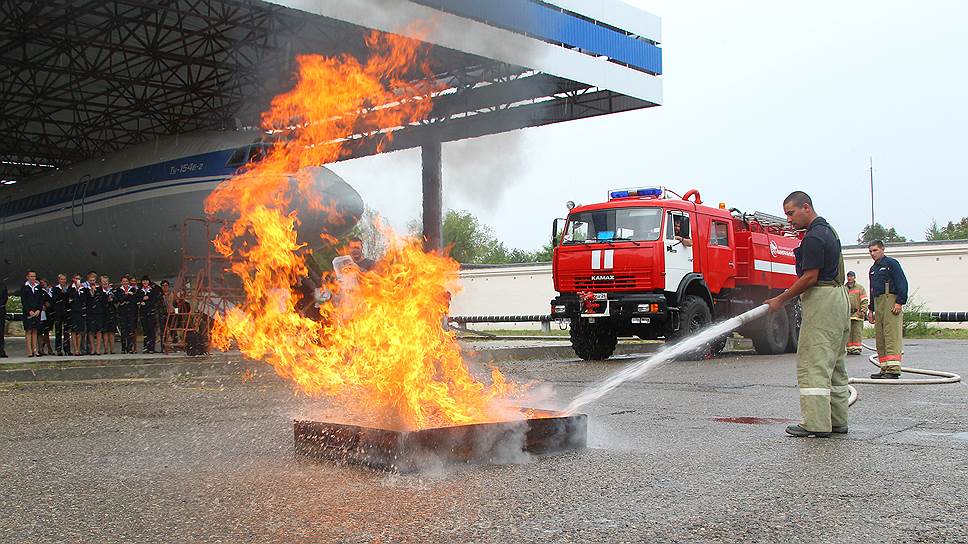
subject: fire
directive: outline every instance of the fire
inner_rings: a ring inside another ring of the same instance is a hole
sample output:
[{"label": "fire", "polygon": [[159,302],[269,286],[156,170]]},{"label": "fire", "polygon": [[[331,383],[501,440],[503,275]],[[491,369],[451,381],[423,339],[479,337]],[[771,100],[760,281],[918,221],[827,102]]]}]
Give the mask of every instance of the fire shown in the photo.
[{"label": "fire", "polygon": [[442,327],[457,277],[458,263],[443,255],[423,252],[420,241],[392,236],[389,250],[374,271],[350,273],[342,284],[330,286],[339,292],[340,303],[324,305],[320,323],[301,316],[295,310],[297,298],[290,288],[306,275],[303,242],[297,240],[298,219],[289,204],[295,193],[325,210],[329,204],[312,194],[302,169],[331,162],[345,155],[354,135],[380,136],[382,145],[393,136],[392,131],[376,132],[383,127],[400,127],[423,120],[430,114],[432,86],[427,83],[412,83],[404,76],[422,72],[424,81],[433,81],[429,68],[421,61],[418,41],[376,32],[366,41],[373,55],[364,64],[352,57],[299,56],[298,80],[293,90],[275,98],[262,120],[267,131],[284,133],[267,157],[219,186],[205,204],[209,214],[227,210],[238,218],[212,242],[221,253],[241,256],[231,270],[242,279],[247,301],[217,320],[212,342],[224,351],[233,340],[245,355],[270,363],[279,375],[290,379],[307,395],[333,397],[350,409],[388,427],[404,429],[500,420],[521,415],[501,408],[501,400],[522,389],[492,368],[490,385],[477,380],[464,364],[455,335]]}]

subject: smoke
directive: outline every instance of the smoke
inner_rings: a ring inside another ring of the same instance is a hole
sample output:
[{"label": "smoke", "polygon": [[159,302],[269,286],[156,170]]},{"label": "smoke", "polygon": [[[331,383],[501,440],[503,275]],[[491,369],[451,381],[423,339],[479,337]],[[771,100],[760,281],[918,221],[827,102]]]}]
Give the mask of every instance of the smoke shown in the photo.
[{"label": "smoke", "polygon": [[[475,60],[461,57],[443,49],[431,49],[433,69],[440,74],[462,74],[466,68],[473,71],[454,80],[444,75],[442,81],[446,86],[457,86],[457,96],[467,92],[469,97],[476,92],[470,85],[488,81],[504,86],[507,82],[503,78],[517,78],[525,67],[534,66],[546,46],[535,39],[497,29],[492,26],[403,0],[359,0],[329,4],[315,0],[276,0],[279,4],[325,17],[331,17],[375,29],[411,36],[425,42],[495,60],[493,65],[483,64],[478,75]],[[499,135],[446,142],[443,153],[444,180],[448,195],[491,211],[498,207],[507,189],[527,175],[530,165],[525,155],[525,135],[518,130]],[[322,44],[309,25],[294,35],[278,36],[286,51],[283,61],[291,63],[296,54],[313,51],[335,54],[318,49]],[[512,108],[494,112],[489,108],[502,106],[499,99],[474,106],[483,123],[496,116],[503,118],[533,115],[522,108]],[[513,94],[504,98],[510,101],[546,96],[551,89],[535,88],[533,93],[522,92],[521,83],[534,79],[534,85],[547,86],[536,78],[526,77],[515,82]],[[273,66],[271,70],[264,67],[266,79],[284,85],[295,67],[283,68]],[[261,100],[248,109],[259,111],[266,104]],[[463,107],[458,105],[454,113],[464,115]],[[531,124],[526,120],[519,120],[522,127]],[[458,209],[469,206],[449,206]],[[354,48],[347,43],[348,52]]]},{"label": "smoke", "polygon": [[[494,211],[499,205],[506,191],[515,184],[527,176],[531,165],[525,154],[526,135],[519,130],[507,133],[446,143],[442,148],[443,176],[448,195],[452,198],[456,196],[475,206],[481,206],[488,211]],[[464,206],[449,206],[453,208],[460,208]]]}]

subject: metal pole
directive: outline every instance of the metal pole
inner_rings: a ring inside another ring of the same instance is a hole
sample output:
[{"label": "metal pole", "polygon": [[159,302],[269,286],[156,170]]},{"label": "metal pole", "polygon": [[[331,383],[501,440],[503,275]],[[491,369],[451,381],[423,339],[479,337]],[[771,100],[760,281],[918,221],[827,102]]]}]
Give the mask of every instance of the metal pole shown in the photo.
[{"label": "metal pole", "polygon": [[870,183],[871,205],[871,226],[873,226],[875,221],[874,216],[874,189],[873,172],[872,157],[870,157]]},{"label": "metal pole", "polygon": [[437,141],[428,141],[421,146],[422,159],[423,221],[424,249],[430,251],[442,249],[442,180],[441,157],[441,143]]}]

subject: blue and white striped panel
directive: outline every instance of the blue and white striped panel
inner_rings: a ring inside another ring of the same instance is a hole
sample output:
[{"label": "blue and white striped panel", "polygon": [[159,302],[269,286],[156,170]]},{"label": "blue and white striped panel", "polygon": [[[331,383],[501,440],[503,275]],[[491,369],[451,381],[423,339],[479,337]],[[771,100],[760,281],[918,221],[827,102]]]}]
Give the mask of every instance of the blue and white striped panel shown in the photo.
[{"label": "blue and white striped panel", "polygon": [[546,41],[580,49],[590,54],[602,55],[657,76],[662,73],[662,61],[661,48],[648,41],[642,40],[567,12],[530,0],[412,0],[417,3],[443,11],[523,34]]}]

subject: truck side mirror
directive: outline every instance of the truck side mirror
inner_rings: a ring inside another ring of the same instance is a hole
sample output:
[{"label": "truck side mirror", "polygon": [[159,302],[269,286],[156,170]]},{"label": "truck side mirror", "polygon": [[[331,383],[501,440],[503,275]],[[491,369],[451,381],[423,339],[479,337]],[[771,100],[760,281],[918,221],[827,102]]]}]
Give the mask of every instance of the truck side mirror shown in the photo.
[{"label": "truck side mirror", "polygon": [[565,219],[561,218],[556,218],[553,223],[552,234],[552,245],[555,246],[559,245],[564,229]]}]

